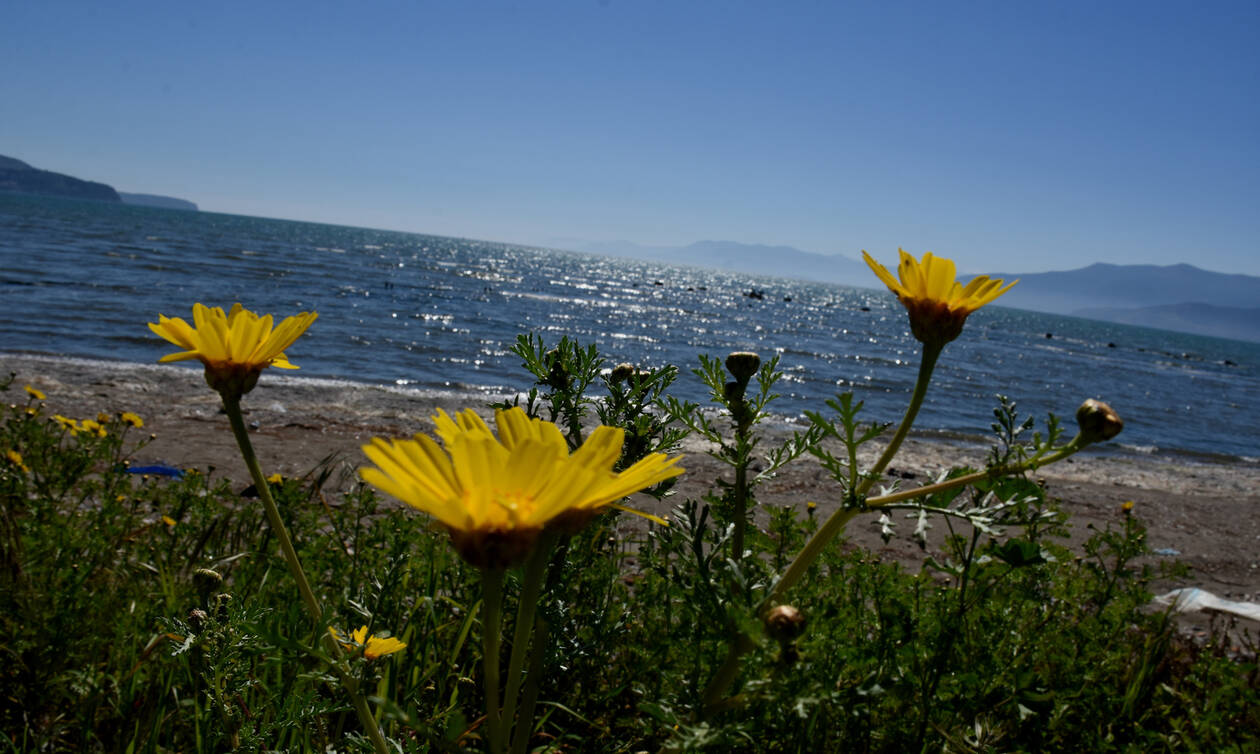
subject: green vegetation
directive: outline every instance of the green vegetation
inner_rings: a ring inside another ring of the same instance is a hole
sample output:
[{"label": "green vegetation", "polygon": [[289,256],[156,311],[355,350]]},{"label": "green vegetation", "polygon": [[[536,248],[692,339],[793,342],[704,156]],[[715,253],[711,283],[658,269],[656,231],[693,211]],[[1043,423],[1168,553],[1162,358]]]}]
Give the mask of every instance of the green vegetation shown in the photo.
[{"label": "green vegetation", "polygon": [[[822,526],[812,507],[761,507],[756,486],[776,469],[810,452],[839,479],[830,493],[856,515],[878,516],[861,493],[868,477],[856,468],[856,446],[881,437],[883,426],[859,424],[861,405],[843,395],[806,430],[769,449],[757,428],[774,401],[775,362],[733,379],[714,358],[696,370],[714,391],[708,408],[669,399],[675,368],[606,370],[596,351],[564,339],[550,351],[538,338],[522,338],[516,349],[537,384],[521,407],[559,425],[574,448],[594,421],[627,429],[621,469],[652,452],[670,452],[689,431],[717,440],[714,452],[732,471],[699,500],[675,500],[669,527],[645,523],[628,536],[607,513],[556,545],[545,574],[520,700],[519,746],[541,751],[886,752],[923,751],[1245,751],[1260,748],[1260,676],[1253,651],[1231,655],[1219,635],[1197,645],[1178,635],[1168,615],[1150,609],[1143,525],[1126,510],[1075,553],[1062,546],[1064,516],[1039,485],[1024,476],[969,475],[970,484],[886,505],[918,516],[917,536],[928,522],[949,532],[946,551],[912,572],[832,540],[781,596],[795,611],[765,612],[780,576]],[[344,662],[369,702],[391,747],[404,752],[485,750],[480,572],[459,559],[443,529],[362,485],[348,465],[323,463],[303,477],[267,483],[325,611],[326,625],[312,625],[253,490],[238,491],[196,469],[177,477],[130,473],[126,459],[148,437],[131,415],[101,416],[90,423],[49,416],[37,394],[3,381],[0,433],[0,751],[168,752],[373,750],[333,668]],[[1057,424],[1034,437],[1005,400],[996,410],[993,468],[1008,469],[1045,454],[1060,439]],[[328,656],[327,627],[344,639],[360,627],[407,643],[401,651],[369,659],[351,643],[348,661]],[[517,604],[525,568],[515,568],[504,581],[507,608]],[[504,658],[511,650],[516,610],[504,609]]]}]

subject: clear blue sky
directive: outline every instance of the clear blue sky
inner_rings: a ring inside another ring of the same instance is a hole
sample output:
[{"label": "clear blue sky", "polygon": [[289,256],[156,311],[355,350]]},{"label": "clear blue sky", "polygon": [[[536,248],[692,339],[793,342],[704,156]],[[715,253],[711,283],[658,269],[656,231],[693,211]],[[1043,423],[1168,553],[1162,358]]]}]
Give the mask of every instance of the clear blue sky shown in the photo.
[{"label": "clear blue sky", "polygon": [[209,210],[538,244],[566,238],[672,245],[707,239],[777,244],[856,257],[863,248],[891,261],[897,247],[953,256],[963,270],[1032,272],[1077,267],[1095,261],[1168,264],[1186,261],[1212,270],[1260,273],[1260,2],[1238,2],[656,2],[265,2],[78,2],[7,0],[0,10],[0,154],[130,191],[185,196]]}]

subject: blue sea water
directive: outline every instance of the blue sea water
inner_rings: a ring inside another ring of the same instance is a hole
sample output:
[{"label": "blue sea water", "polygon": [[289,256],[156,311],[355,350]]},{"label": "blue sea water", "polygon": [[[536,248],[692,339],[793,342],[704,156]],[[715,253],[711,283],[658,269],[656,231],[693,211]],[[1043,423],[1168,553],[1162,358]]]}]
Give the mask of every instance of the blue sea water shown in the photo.
[{"label": "blue sea water", "polygon": [[[538,332],[551,344],[564,335],[598,345],[610,364],[678,365],[684,371],[675,393],[703,401],[703,387],[690,372],[702,352],[720,357],[735,349],[780,356],[785,375],[775,412],[790,419],[845,390],[866,402],[868,420],[897,421],[918,373],[918,343],[909,335],[904,309],[872,276],[871,290],[728,273],[487,242],[300,222],[0,194],[0,352],[35,352],[149,363],[171,350],[144,326],[160,313],[190,319],[192,302],[226,306],[239,300],[251,309],[283,315],[314,309],[321,315],[310,331],[287,352],[306,376],[484,394],[517,392],[530,386],[528,376],[508,349],[520,333]],[[1122,443],[1131,451],[1255,459],[1260,453],[1260,345],[1010,309],[994,305],[973,313],[961,337],[946,347],[917,428],[965,437],[986,434],[998,393],[1015,398],[1023,412],[1042,417],[1053,411],[1073,426],[1071,416],[1083,398],[1107,400],[1126,420]],[[753,288],[766,292],[761,301],[743,295]]]}]

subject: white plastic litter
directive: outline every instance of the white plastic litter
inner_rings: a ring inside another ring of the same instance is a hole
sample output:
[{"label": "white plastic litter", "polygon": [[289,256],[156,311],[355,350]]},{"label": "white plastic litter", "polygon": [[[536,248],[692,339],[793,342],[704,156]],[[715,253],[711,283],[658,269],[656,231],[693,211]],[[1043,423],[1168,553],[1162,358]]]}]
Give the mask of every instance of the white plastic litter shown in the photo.
[{"label": "white plastic litter", "polygon": [[1155,597],[1152,602],[1164,605],[1171,605],[1176,612],[1194,612],[1204,610],[1217,610],[1253,620],[1260,621],[1260,604],[1227,600],[1199,588],[1191,587],[1172,590],[1166,594]]}]

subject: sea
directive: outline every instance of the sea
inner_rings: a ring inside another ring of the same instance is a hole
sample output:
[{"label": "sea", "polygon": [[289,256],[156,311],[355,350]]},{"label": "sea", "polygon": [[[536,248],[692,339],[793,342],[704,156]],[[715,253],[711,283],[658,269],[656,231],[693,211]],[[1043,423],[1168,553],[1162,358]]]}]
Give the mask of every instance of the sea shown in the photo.
[{"label": "sea", "polygon": [[[806,410],[826,411],[824,401],[847,391],[863,402],[866,421],[899,421],[918,373],[919,345],[910,335],[904,309],[872,274],[870,289],[743,274],[493,242],[215,213],[172,210],[0,193],[0,352],[46,354],[148,364],[172,350],[145,327],[160,314],[190,318],[193,302],[228,307],[234,302],[279,316],[315,309],[320,319],[287,353],[303,378],[389,386],[414,393],[418,402],[435,393],[466,395],[471,404],[529,389],[532,380],[510,348],[521,334],[535,333],[551,345],[566,337],[598,347],[609,368],[622,361],[645,367],[676,364],[681,373],[673,393],[703,403],[708,393],[694,373],[702,353],[721,358],[731,351],[754,351],[766,359],[778,356],[783,376],[771,408],[777,422],[800,423]],[[962,335],[946,347],[915,429],[926,436],[979,442],[990,433],[999,393],[1040,422],[1054,412],[1074,431],[1074,411],[1085,398],[1099,398],[1111,404],[1125,420],[1125,430],[1107,452],[1175,456],[1192,461],[1257,463],[1260,452],[1260,345],[1007,308],[994,304],[972,314]]]}]

